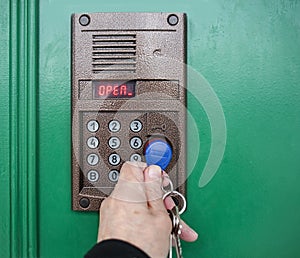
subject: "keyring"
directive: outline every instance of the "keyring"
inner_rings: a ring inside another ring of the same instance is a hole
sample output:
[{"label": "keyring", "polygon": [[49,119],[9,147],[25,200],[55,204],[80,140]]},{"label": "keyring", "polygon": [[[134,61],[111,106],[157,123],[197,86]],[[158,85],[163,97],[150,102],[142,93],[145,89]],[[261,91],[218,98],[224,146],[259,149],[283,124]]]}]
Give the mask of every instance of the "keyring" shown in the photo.
[{"label": "keyring", "polygon": [[168,191],[170,192],[166,192],[162,198],[164,201],[167,197],[171,196],[169,197],[174,197],[178,196],[181,197],[183,205],[179,212],[178,213],[180,216],[186,209],[186,200],[184,196],[180,193],[177,191]]}]

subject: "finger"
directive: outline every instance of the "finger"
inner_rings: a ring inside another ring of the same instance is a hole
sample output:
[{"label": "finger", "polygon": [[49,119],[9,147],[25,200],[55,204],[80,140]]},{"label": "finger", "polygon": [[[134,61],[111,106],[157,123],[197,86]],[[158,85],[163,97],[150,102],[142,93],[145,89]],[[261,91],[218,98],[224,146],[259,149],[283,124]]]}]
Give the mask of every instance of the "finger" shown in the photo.
[{"label": "finger", "polygon": [[164,171],[162,171],[163,183],[163,187],[167,187],[170,183],[170,179],[168,174]]},{"label": "finger", "polygon": [[110,196],[117,199],[130,202],[144,203],[147,204],[147,198],[145,192],[144,183],[144,177],[143,172],[146,166],[146,163],[136,162],[126,162],[122,166],[118,182]]},{"label": "finger", "polygon": [[[198,237],[198,234],[190,227],[181,219],[181,223],[182,227],[181,231],[180,238],[185,241],[190,242],[196,241]],[[167,197],[164,201],[164,202],[166,209],[171,209],[176,205],[171,197]]]},{"label": "finger", "polygon": [[145,188],[148,204],[148,206],[156,210],[165,211],[166,211],[162,198],[162,188],[161,190],[162,184],[162,174],[160,166],[152,165],[147,168],[146,168],[144,172],[145,184]]},{"label": "finger", "polygon": [[134,182],[143,182],[144,180],[143,170],[147,167],[146,163],[140,162],[128,162],[130,161],[123,163],[120,173],[119,180]]},{"label": "finger", "polygon": [[169,196],[165,198],[164,203],[166,209],[171,210],[175,205],[174,201],[173,200],[170,196]]},{"label": "finger", "polygon": [[187,242],[193,242],[197,240],[198,236],[198,234],[190,227],[181,219],[181,223],[182,227],[180,237],[181,239]]}]

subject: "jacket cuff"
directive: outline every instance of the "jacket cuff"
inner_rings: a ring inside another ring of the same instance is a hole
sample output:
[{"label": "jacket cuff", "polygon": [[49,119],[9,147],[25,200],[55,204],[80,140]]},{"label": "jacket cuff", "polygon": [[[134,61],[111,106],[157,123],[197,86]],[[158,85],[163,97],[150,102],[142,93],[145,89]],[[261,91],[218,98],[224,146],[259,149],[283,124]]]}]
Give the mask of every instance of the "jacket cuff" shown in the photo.
[{"label": "jacket cuff", "polygon": [[110,240],[105,240],[98,243],[83,257],[88,258],[122,258],[150,258],[145,252],[133,245],[121,240],[113,239],[108,239]]}]

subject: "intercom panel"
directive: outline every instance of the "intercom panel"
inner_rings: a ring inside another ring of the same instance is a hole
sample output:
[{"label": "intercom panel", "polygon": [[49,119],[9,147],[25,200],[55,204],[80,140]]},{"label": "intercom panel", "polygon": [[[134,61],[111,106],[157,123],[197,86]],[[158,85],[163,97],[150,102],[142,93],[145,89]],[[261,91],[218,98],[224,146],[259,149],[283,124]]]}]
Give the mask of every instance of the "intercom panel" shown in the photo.
[{"label": "intercom panel", "polygon": [[186,15],[181,13],[85,13],[72,15],[72,206],[73,210],[87,211],[98,210],[102,200],[110,194],[117,182],[122,164],[126,161],[140,161],[159,165],[167,172],[178,191],[185,195],[186,165],[186,26]]}]

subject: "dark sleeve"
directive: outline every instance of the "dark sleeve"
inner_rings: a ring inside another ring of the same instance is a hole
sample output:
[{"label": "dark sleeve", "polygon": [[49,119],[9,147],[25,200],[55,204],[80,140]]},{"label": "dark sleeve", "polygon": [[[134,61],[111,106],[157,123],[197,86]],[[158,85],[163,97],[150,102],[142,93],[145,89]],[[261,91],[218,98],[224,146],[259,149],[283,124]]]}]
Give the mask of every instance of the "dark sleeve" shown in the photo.
[{"label": "dark sleeve", "polygon": [[85,258],[139,258],[150,258],[147,254],[140,249],[124,241],[112,239],[108,240],[105,240],[100,242],[93,247],[85,256]]}]

